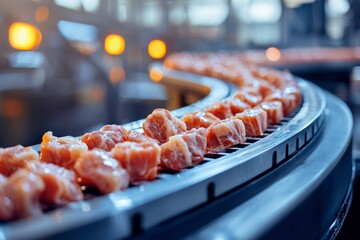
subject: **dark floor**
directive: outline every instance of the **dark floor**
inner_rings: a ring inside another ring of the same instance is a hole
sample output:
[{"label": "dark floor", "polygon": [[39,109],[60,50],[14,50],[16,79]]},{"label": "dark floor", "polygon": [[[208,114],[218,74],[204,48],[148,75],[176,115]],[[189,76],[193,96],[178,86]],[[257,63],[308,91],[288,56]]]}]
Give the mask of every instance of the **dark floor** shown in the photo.
[{"label": "dark floor", "polygon": [[355,176],[353,195],[352,205],[351,206],[349,212],[343,225],[336,239],[343,240],[349,240],[356,239],[356,240],[360,239],[360,159],[357,159],[355,162],[357,166],[356,177]]}]

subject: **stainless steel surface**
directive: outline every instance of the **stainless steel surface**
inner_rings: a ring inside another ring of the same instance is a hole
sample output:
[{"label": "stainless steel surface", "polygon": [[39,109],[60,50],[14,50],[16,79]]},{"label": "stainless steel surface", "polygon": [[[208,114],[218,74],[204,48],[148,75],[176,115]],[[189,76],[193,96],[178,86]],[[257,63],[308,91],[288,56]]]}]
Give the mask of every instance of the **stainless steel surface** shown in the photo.
[{"label": "stainless steel surface", "polygon": [[[87,238],[85,237],[109,239],[126,237],[139,230],[146,230],[168,219],[209,201],[233,189],[276,166],[307,144],[318,132],[324,121],[326,104],[325,96],[321,89],[311,83],[298,79],[303,95],[303,105],[297,114],[292,118],[286,118],[281,125],[273,126],[266,137],[258,139],[249,139],[248,144],[235,146],[214,156],[206,156],[204,163],[178,173],[160,173],[157,180],[132,187],[124,191],[117,192],[76,203],[70,204],[66,207],[57,209],[35,218],[26,219],[0,225],[0,236],[6,239],[21,239],[25,236],[29,238],[57,237],[62,238],[66,236]],[[187,112],[199,110],[210,104],[219,100],[229,95],[229,90],[219,91],[217,86],[225,84],[214,79],[172,71],[167,71],[164,78],[190,81],[213,88],[210,95],[203,100],[193,105],[174,111],[173,114],[178,117]],[[143,119],[125,126],[135,129],[139,129]]]}]

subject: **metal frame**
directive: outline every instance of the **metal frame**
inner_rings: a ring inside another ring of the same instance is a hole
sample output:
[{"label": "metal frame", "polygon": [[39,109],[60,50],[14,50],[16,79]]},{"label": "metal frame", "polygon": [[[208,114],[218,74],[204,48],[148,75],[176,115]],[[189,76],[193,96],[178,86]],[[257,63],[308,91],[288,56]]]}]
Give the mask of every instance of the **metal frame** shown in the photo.
[{"label": "metal frame", "polygon": [[[249,186],[257,193],[246,197],[246,200],[229,211],[208,224],[192,233],[192,238],[199,239],[212,239],[220,236],[224,239],[334,239],[345,218],[351,202],[352,186],[355,170],[352,159],[352,134],[353,122],[351,113],[347,106],[337,98],[327,92],[326,97],[327,104],[326,117],[320,134],[314,135],[313,144],[308,145],[284,164]],[[243,196],[245,191],[240,189],[237,196]]]}]

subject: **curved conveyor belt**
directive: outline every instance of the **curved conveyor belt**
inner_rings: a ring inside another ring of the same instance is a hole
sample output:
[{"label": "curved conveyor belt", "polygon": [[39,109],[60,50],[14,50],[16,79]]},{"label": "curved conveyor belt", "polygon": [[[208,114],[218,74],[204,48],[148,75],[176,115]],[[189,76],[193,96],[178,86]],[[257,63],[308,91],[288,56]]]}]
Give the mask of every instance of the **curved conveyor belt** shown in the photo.
[{"label": "curved conveyor belt", "polygon": [[[263,138],[249,138],[245,144],[240,144],[216,154],[208,155],[203,163],[178,173],[170,172],[161,172],[157,180],[132,187],[126,190],[97,197],[49,212],[36,218],[22,220],[0,225],[0,239],[21,239],[25,236],[32,238],[107,238],[112,239],[133,236],[153,237],[168,236],[175,231],[181,236],[185,236],[212,221],[210,225],[197,232],[195,236],[202,238],[215,238],[217,233],[232,237],[245,239],[275,235],[282,236],[282,227],[277,228],[284,220],[288,229],[296,228],[296,220],[292,216],[306,203],[326,182],[327,190],[331,190],[329,198],[328,192],[320,192],[317,199],[333,201],[332,211],[326,212],[328,204],[314,210],[316,214],[304,216],[301,221],[309,220],[311,216],[332,217],[341,204],[334,200],[344,200],[347,188],[351,181],[351,160],[342,161],[343,155],[348,154],[352,125],[350,112],[340,101],[309,82],[299,79],[299,84],[303,94],[303,104],[300,108],[288,116],[278,125],[270,126]],[[224,83],[211,78],[163,69],[164,73],[164,81],[172,81],[197,87],[201,90],[210,92],[206,98],[194,104],[171,112],[179,118],[186,112],[199,110],[212,103],[228,97],[232,90]],[[143,119],[124,126],[134,129],[140,129]],[[335,177],[339,177],[340,182],[334,189],[331,184],[335,184]],[[229,227],[223,226],[229,219],[233,222]],[[330,151],[324,151],[323,143],[330,147]]]}]

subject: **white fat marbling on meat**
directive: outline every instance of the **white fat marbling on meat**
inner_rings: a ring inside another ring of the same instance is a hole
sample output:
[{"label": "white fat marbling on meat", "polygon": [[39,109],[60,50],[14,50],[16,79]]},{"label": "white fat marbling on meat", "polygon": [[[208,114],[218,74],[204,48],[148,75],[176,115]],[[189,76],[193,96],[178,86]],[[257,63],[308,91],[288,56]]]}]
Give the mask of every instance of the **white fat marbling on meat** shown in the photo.
[{"label": "white fat marbling on meat", "polygon": [[170,146],[169,148],[173,151],[177,152],[181,152],[183,154],[185,162],[186,162],[188,166],[192,165],[192,157],[191,159],[192,154],[189,149],[188,145],[182,137],[181,135],[177,135],[170,137],[169,141],[167,145],[171,145]]}]

